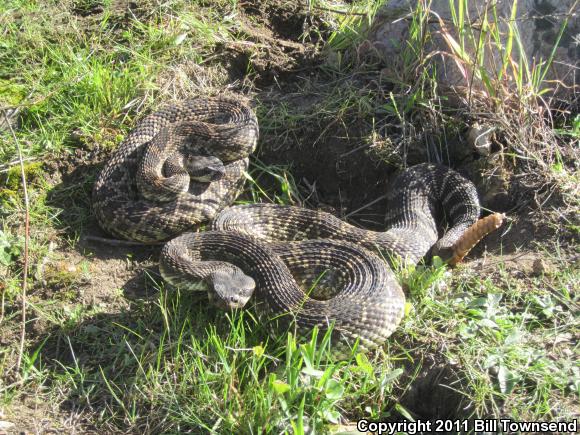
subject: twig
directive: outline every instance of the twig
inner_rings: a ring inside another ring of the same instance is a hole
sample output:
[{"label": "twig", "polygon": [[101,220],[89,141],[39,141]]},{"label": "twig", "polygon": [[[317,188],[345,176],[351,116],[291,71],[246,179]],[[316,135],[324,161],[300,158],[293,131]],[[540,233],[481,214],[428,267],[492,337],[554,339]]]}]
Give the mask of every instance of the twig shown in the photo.
[{"label": "twig", "polygon": [[304,50],[305,46],[301,43],[279,39],[274,38],[262,32],[258,31],[250,25],[243,22],[241,22],[241,31],[245,33],[252,38],[254,38],[258,41],[264,41],[275,42],[275,44],[284,47],[292,49]]},{"label": "twig", "polygon": [[369,14],[365,13],[350,11],[344,11],[336,9],[322,7],[318,6],[314,6],[313,9],[324,11],[338,14],[343,15],[362,16],[366,16]]},{"label": "twig", "polygon": [[[0,173],[4,173],[10,171],[12,167],[17,165],[20,163],[19,160],[15,160],[4,164],[0,165]],[[31,157],[23,159],[23,162],[27,162],[36,160],[35,158]]]},{"label": "twig", "polygon": [[165,242],[153,242],[149,243],[134,241],[115,239],[101,237],[88,235],[84,237],[84,240],[90,242],[94,242],[106,244],[113,246],[158,246],[163,244]]},{"label": "twig", "polygon": [[19,349],[16,366],[16,370],[19,371],[20,369],[24,348],[26,332],[27,289],[28,267],[29,230],[29,221],[30,217],[29,208],[29,202],[24,164],[21,147],[5,110],[3,110],[3,114],[17,148],[19,162],[24,196],[25,212],[25,229],[24,252],[24,257],[23,272],[21,288],[22,307],[21,322],[21,331],[20,336]]},{"label": "twig", "polygon": [[[11,389],[15,387],[20,386],[25,382],[25,378],[21,378],[16,381],[8,385],[7,385],[0,387],[0,393],[6,392],[11,390]],[[1,432],[4,433],[6,432]]]},{"label": "twig", "polygon": [[1,325],[4,319],[5,307],[5,300],[6,286],[2,284],[0,284],[0,295],[1,293],[0,300],[0,325]]},{"label": "twig", "polygon": [[363,210],[387,198],[389,196],[386,194],[381,196],[361,207],[345,215],[345,218],[347,218],[354,215]]},{"label": "twig", "polygon": [[341,158],[343,158],[356,152],[361,150],[372,146],[372,144],[370,143],[366,143],[349,151],[344,153],[339,156]]}]

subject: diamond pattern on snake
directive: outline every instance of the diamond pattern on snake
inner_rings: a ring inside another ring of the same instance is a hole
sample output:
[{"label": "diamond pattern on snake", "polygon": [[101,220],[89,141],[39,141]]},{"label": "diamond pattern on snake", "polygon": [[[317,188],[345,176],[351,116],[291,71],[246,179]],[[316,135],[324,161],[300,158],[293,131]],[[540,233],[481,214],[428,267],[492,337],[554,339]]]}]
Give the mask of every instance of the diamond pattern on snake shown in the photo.
[{"label": "diamond pattern on snake", "polygon": [[[269,322],[274,335],[293,327],[299,334],[305,334],[315,326],[325,331],[332,325],[333,351],[338,355],[347,355],[355,344],[363,351],[382,345],[401,321],[405,304],[405,296],[385,258],[398,257],[413,265],[430,251],[455,262],[486,234],[501,224],[501,218],[477,220],[481,211],[475,186],[455,171],[443,166],[427,163],[414,166],[402,172],[388,188],[388,210],[385,231],[377,232],[356,227],[328,213],[299,207],[267,204],[231,205],[242,189],[249,156],[255,149],[258,138],[258,124],[256,116],[247,104],[235,98],[216,97],[193,99],[166,107],[144,118],[127,136],[100,173],[93,190],[94,212],[102,228],[114,236],[147,243],[169,240],[162,249],[159,268],[163,278],[172,285],[196,291],[207,291],[210,301],[223,308],[242,308],[254,297],[255,309],[262,321]],[[211,231],[191,232],[197,224],[211,222]],[[309,287],[321,273],[320,289],[312,293]],[[439,231],[445,215],[449,228],[439,238]]]}]

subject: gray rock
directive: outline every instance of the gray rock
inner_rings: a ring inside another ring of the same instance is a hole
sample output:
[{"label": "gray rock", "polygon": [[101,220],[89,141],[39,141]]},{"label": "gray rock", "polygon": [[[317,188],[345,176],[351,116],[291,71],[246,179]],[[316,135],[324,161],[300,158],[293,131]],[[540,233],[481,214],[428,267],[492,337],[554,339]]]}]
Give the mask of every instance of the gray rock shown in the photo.
[{"label": "gray rock", "polygon": [[[515,22],[527,64],[531,67],[549,59],[551,55],[564,21],[568,20],[554,55],[553,63],[548,70],[542,88],[549,89],[549,94],[560,95],[570,93],[573,86],[578,86],[580,49],[580,24],[577,0],[519,0]],[[428,28],[431,38],[425,47],[425,53],[429,56],[429,62],[436,70],[438,82],[442,88],[455,90],[468,88],[483,89],[483,83],[467,62],[459,61],[451,48],[453,41],[460,42],[448,1],[434,0],[431,5]],[[390,0],[376,18],[370,38],[378,49],[389,61],[390,68],[396,68],[393,62],[400,58],[403,49],[409,38],[410,11],[416,8],[418,0]],[[501,43],[505,48],[508,32],[513,0],[496,1],[470,0],[464,21],[475,41],[479,40],[484,16],[492,26],[496,21],[490,5],[496,3],[497,21],[501,34]],[[497,73],[501,70],[503,53],[492,43],[485,44],[484,52],[476,53],[476,43],[469,42],[465,37],[465,50],[472,59],[483,53],[485,69],[497,77]],[[511,56],[515,62],[519,62],[521,55],[519,44],[514,40]],[[508,69],[510,76],[513,72],[511,64]],[[490,32],[486,36],[492,40]]]},{"label": "gray rock", "polygon": [[484,156],[488,156],[491,154],[492,142],[492,136],[494,129],[493,127],[487,124],[480,124],[476,122],[469,127],[467,134],[467,141],[471,148],[475,150],[479,155]]}]

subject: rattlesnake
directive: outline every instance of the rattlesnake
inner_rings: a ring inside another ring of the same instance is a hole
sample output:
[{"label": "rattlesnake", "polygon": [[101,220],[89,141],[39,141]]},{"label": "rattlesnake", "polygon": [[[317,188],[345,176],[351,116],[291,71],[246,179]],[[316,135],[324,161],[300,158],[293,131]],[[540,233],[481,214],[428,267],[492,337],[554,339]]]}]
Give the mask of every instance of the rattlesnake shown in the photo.
[{"label": "rattlesnake", "polygon": [[[97,218],[104,229],[115,235],[143,242],[164,240],[183,232],[200,222],[213,220],[212,231],[183,234],[166,243],[161,252],[160,271],[165,280],[180,287],[206,290],[216,304],[231,308],[243,307],[256,292],[256,308],[262,319],[278,330],[294,326],[301,335],[316,325],[326,331],[333,323],[334,352],[345,355],[357,341],[361,350],[377,347],[394,331],[403,314],[405,297],[385,258],[415,264],[430,250],[454,261],[464,254],[486,233],[502,222],[496,219],[477,222],[480,211],[477,193],[473,184],[451,169],[428,163],[415,166],[401,173],[390,186],[388,195],[387,231],[375,232],[355,227],[327,213],[298,207],[263,204],[230,206],[241,188],[249,154],[255,148],[258,132],[257,120],[247,105],[231,99],[195,99],[160,111],[145,118],[129,135],[100,174],[94,189],[94,206]],[[445,214],[451,227],[439,239],[438,224]],[[305,292],[314,281],[320,287],[312,293]],[[187,173],[196,173],[194,181]]]},{"label": "rattlesnake", "polygon": [[[166,240],[191,228],[196,224],[211,220],[219,210],[232,203],[239,194],[245,181],[244,174],[248,166],[248,156],[255,148],[258,136],[258,124],[254,113],[248,106],[237,99],[221,97],[212,99],[198,98],[170,105],[142,119],[123,141],[99,174],[93,189],[93,211],[101,227],[113,235],[127,239],[148,243]],[[192,167],[202,173],[196,178],[190,177],[187,173]]]}]

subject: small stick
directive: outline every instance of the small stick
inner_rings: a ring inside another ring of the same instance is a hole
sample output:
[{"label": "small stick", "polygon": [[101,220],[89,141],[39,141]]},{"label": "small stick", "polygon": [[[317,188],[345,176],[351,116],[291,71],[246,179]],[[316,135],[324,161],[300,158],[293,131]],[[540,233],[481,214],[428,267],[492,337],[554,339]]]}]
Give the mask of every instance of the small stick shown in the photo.
[{"label": "small stick", "polygon": [[[0,173],[8,172],[12,167],[17,165],[19,164],[19,160],[15,160],[8,163],[0,165]],[[24,162],[33,161],[36,159],[34,158],[30,157],[32,158],[27,158],[23,159]]]},{"label": "small stick", "polygon": [[106,244],[113,246],[158,246],[163,244],[165,242],[142,242],[126,240],[114,239],[101,237],[97,236],[93,236],[89,235],[84,237],[85,241],[101,243]]},{"label": "small stick", "polygon": [[344,11],[336,9],[328,8],[317,6],[313,6],[313,8],[319,10],[328,12],[335,13],[342,15],[364,16],[365,16],[369,15],[367,13],[363,13],[351,11]]},{"label": "small stick", "polygon": [[389,196],[386,194],[379,197],[359,208],[345,215],[345,218],[348,218],[369,207],[387,198]]},{"label": "small stick", "polygon": [[27,185],[23,158],[20,144],[10,123],[6,110],[3,110],[3,114],[17,148],[19,165],[20,165],[21,178],[23,189],[25,209],[25,229],[24,252],[23,274],[21,286],[22,309],[21,318],[21,329],[20,334],[19,349],[16,366],[16,371],[20,370],[22,358],[24,350],[24,346],[26,335],[26,328],[27,292],[28,264],[29,236],[29,223],[30,219],[29,206],[29,201],[27,189]]}]

